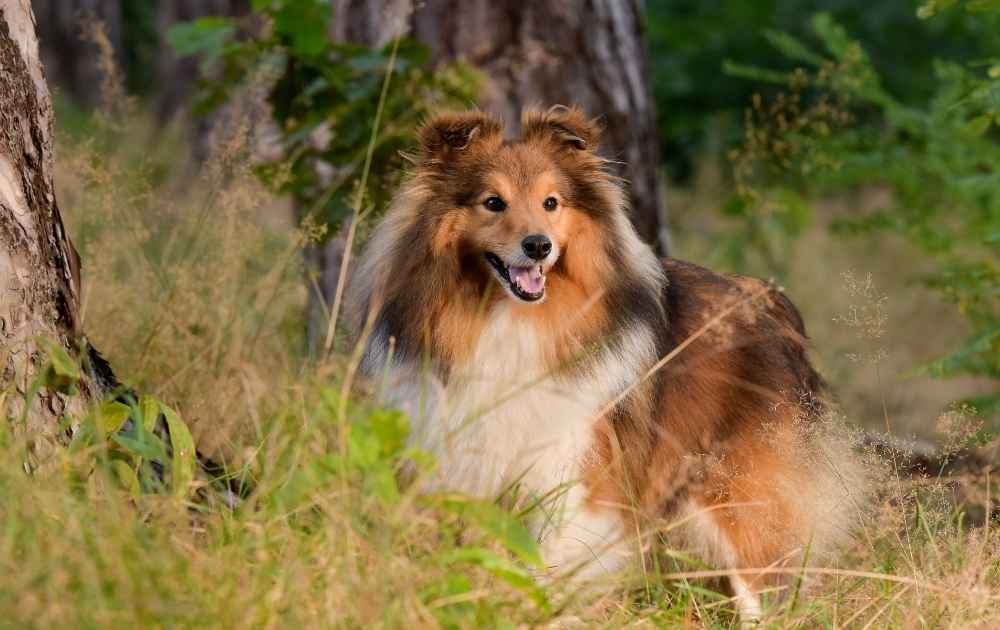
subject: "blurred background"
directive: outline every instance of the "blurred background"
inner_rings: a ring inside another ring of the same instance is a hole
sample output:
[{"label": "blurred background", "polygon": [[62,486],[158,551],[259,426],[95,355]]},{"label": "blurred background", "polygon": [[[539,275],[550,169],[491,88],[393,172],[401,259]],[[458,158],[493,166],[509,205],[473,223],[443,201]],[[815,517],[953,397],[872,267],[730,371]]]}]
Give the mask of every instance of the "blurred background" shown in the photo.
[{"label": "blurred background", "polygon": [[772,278],[785,288],[804,314],[819,364],[851,421],[934,443],[944,419],[957,413],[980,419],[979,442],[995,436],[1000,387],[1000,12],[991,0],[888,1],[836,0],[649,0],[422,1],[400,0],[32,0],[48,79],[57,103],[60,204],[84,263],[86,328],[126,378],[180,405],[201,427],[202,439],[223,442],[236,424],[253,421],[273,388],[292,384],[321,352],[346,348],[342,331],[329,324],[351,216],[360,247],[399,180],[419,122],[434,109],[479,106],[503,114],[513,134],[525,105],[579,104],[606,124],[606,153],[629,183],[635,225],[658,251],[715,268]]}]

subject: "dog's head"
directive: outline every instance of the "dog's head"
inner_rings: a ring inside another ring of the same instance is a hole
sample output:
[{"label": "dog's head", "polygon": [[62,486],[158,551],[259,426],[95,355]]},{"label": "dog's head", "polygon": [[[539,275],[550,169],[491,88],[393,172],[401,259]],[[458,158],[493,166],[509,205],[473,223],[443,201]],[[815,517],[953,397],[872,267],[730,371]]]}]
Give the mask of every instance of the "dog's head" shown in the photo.
[{"label": "dog's head", "polygon": [[604,171],[605,160],[595,154],[601,128],[578,110],[559,107],[543,112],[527,112],[522,119],[522,137],[513,141],[503,139],[503,125],[494,117],[483,112],[442,113],[426,123],[420,132],[421,152],[417,162],[417,177],[426,191],[428,208],[421,209],[433,220],[433,248],[437,256],[455,255],[462,261],[463,273],[491,275],[510,298],[522,303],[540,303],[546,296],[547,279],[553,274],[566,273],[564,257],[570,248],[581,258],[589,245],[572,241],[585,240],[599,220],[610,212],[621,212],[620,192],[612,177]]}]

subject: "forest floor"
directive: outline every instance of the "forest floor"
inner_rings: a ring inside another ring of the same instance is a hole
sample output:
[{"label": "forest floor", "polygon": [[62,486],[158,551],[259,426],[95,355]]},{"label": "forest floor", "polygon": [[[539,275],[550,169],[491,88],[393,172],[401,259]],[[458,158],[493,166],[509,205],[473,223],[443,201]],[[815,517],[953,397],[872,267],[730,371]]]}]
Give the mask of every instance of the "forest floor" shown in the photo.
[{"label": "forest floor", "polygon": [[[188,148],[172,134],[154,136],[143,114],[60,135],[56,176],[60,207],[83,262],[85,330],[125,381],[174,405],[193,428],[199,446],[253,482],[254,491],[235,512],[219,501],[188,502],[160,495],[135,495],[118,488],[91,453],[69,453],[51,474],[29,478],[21,470],[18,441],[3,437],[0,476],[0,627],[590,627],[739,627],[729,598],[690,573],[710,568],[680,554],[657,554],[655,562],[620,578],[620,587],[602,594],[575,592],[568,583],[537,587],[528,569],[535,555],[502,514],[460,497],[430,502],[392,480],[401,452],[399,418],[370,407],[361,384],[348,397],[349,347],[317,360],[307,360],[302,339],[305,297],[300,251],[311,235],[295,228],[288,205],[258,185],[247,157],[251,151],[245,133],[215,140],[214,153],[200,170],[190,165]],[[912,280],[921,258],[898,242],[835,239],[824,225],[858,203],[877,203],[879,191],[861,191],[856,197],[822,200],[814,223],[801,238],[784,286],[801,309],[814,345],[814,358],[837,395],[844,423],[940,445],[969,436],[977,422],[950,404],[984,386],[972,380],[941,381],[913,374],[913,367],[933,357],[963,333],[961,317]],[[853,542],[837,560],[792,581],[785,597],[772,597],[761,627],[1000,628],[1000,526],[983,517],[1000,490],[988,469],[963,470],[936,477],[904,477],[885,462],[875,504]],[[720,182],[708,176],[670,193],[676,255],[714,266]],[[370,459],[337,458],[344,439]]]}]

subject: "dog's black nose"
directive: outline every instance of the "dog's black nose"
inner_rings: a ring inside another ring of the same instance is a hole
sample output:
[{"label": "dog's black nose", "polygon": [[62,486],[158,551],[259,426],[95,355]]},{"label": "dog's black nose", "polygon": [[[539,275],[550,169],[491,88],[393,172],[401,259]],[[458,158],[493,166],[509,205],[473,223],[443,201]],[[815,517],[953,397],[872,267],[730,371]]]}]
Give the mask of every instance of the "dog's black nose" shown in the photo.
[{"label": "dog's black nose", "polygon": [[529,257],[535,260],[543,260],[548,256],[552,249],[552,242],[547,236],[539,234],[528,236],[522,240],[522,245],[523,251]]}]

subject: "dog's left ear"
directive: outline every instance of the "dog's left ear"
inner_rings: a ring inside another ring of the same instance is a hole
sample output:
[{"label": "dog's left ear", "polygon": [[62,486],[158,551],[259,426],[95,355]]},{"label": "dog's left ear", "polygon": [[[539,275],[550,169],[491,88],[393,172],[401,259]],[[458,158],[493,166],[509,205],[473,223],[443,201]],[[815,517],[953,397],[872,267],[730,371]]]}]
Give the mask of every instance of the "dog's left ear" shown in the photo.
[{"label": "dog's left ear", "polygon": [[557,105],[545,111],[525,111],[522,117],[522,135],[526,140],[546,138],[572,150],[594,152],[597,148],[601,136],[602,128],[596,119],[589,119],[580,108]]},{"label": "dog's left ear", "polygon": [[502,141],[503,125],[496,117],[484,112],[474,110],[461,112],[440,112],[424,123],[419,132],[422,158],[427,161],[444,163],[458,158],[476,148],[497,144]]}]

